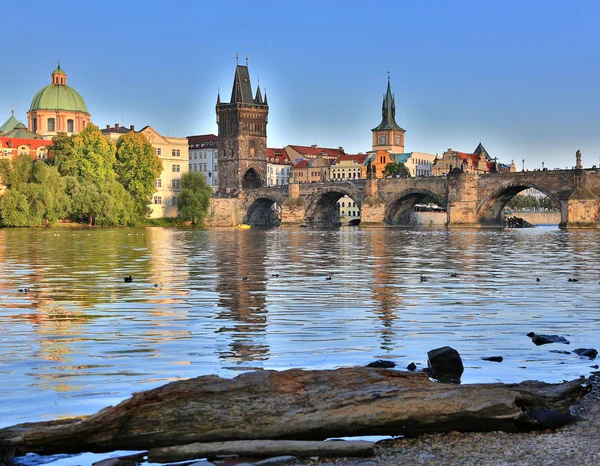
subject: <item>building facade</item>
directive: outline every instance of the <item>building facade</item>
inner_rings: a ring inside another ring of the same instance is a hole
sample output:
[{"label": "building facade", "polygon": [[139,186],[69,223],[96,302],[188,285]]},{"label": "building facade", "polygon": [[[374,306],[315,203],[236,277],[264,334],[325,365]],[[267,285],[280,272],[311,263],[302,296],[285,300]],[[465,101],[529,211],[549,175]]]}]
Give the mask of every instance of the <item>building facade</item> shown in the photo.
[{"label": "building facade", "polygon": [[279,149],[267,148],[267,171],[266,186],[277,186],[288,185],[290,181],[292,172],[292,164],[285,150],[286,149]]},{"label": "building facade", "polygon": [[242,189],[257,188],[266,185],[267,159],[266,154],[267,142],[268,106],[266,94],[263,100],[259,85],[253,98],[247,62],[246,66],[238,65],[236,67],[230,103],[221,102],[219,94],[217,98],[216,111],[218,130],[218,188],[221,195],[238,196]]},{"label": "building facade", "polygon": [[90,122],[90,115],[84,100],[79,93],[67,84],[67,75],[61,68],[59,63],[57,68],[51,73],[51,83],[43,88],[34,96],[28,112],[28,130],[46,139],[50,139],[61,132],[71,135],[80,133]]},{"label": "building facade", "polygon": [[218,137],[212,133],[205,135],[188,136],[189,156],[189,172],[201,172],[205,177],[208,185],[212,186],[215,191],[218,189]]},{"label": "building facade", "polygon": [[345,180],[351,180],[364,178],[363,167],[364,160],[367,158],[367,154],[358,154],[354,155],[341,155],[336,158],[334,163],[330,168],[330,178],[332,181]]},{"label": "building facade", "polygon": [[442,157],[436,160],[431,173],[436,176],[444,176],[452,170],[457,169],[465,173],[481,173],[479,174],[494,172],[515,172],[516,168],[513,160],[510,165],[499,163],[496,159],[492,159],[480,142],[473,153],[465,153],[449,149],[443,153]]}]

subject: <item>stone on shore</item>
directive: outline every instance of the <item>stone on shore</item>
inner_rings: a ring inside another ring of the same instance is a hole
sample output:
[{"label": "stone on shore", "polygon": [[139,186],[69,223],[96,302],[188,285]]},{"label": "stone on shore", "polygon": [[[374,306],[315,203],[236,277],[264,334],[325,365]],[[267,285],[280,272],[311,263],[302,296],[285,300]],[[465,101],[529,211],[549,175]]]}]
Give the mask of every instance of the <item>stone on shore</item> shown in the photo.
[{"label": "stone on shore", "polygon": [[457,350],[447,346],[435,349],[428,352],[428,364],[430,376],[440,382],[447,383],[460,383],[460,379],[464,370],[464,367],[460,355]]}]

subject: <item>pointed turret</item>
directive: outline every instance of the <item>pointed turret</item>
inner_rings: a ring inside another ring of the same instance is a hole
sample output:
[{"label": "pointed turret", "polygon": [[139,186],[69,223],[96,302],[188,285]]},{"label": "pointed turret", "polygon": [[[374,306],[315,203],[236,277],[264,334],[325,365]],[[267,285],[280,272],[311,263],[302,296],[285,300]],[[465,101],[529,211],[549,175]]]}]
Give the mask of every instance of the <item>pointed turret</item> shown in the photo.
[{"label": "pointed turret", "polygon": [[221,103],[220,98],[220,88],[218,88],[218,90],[217,103],[215,104],[219,105]]},{"label": "pointed turret", "polygon": [[387,130],[394,129],[404,131],[395,121],[395,99],[391,91],[390,77],[388,75],[388,82],[386,94],[384,96],[382,106],[382,121],[378,127],[372,129],[373,131],[380,130]]},{"label": "pointed turret", "polygon": [[254,103],[262,105],[263,104],[264,104],[262,96],[260,89],[260,85],[258,81],[256,94],[255,96]]},{"label": "pointed turret", "polygon": [[264,103],[264,105],[268,105],[267,95],[267,91],[265,87]]},{"label": "pointed turret", "polygon": [[237,65],[231,95],[230,103],[245,103],[250,104],[254,103],[252,93],[249,74],[247,66]]},{"label": "pointed turret", "polygon": [[479,144],[473,153],[476,154],[481,155],[483,154],[488,161],[492,160],[489,154],[480,142]]}]

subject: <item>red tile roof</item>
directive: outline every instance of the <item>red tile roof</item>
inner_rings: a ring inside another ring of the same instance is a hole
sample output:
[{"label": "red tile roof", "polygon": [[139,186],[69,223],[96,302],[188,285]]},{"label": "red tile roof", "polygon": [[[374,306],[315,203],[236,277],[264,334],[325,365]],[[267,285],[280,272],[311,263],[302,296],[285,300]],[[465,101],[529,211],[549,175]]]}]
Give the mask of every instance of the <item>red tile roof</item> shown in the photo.
[{"label": "red tile roof", "polygon": [[302,159],[294,165],[294,168],[307,168],[310,161],[305,159]]},{"label": "red tile roof", "polygon": [[285,149],[281,149],[267,148],[266,151],[267,162],[282,165],[291,165],[292,163]]},{"label": "red tile roof", "polygon": [[316,146],[310,146],[290,145],[289,147],[293,148],[294,150],[303,155],[314,157],[320,155],[331,158],[331,157],[336,158],[341,155],[344,155],[345,153],[342,148],[332,149],[334,148],[323,148]]},{"label": "red tile roof", "polygon": [[358,164],[362,164],[367,157],[367,154],[348,154],[346,155],[342,155],[338,156],[335,162],[335,164],[345,161],[354,161]]},{"label": "red tile roof", "polygon": [[190,148],[203,148],[212,147],[216,148],[218,141],[218,136],[211,134],[204,135],[196,135],[187,137]]}]

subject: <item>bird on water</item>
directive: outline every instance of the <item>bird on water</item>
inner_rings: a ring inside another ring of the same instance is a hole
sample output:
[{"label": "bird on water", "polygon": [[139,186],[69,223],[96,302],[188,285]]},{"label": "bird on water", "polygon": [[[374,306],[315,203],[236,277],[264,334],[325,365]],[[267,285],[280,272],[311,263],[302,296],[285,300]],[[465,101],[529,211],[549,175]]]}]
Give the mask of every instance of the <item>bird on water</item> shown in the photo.
[{"label": "bird on water", "polygon": [[127,277],[124,277],[124,282],[127,283],[131,283],[133,280],[131,275]]}]

